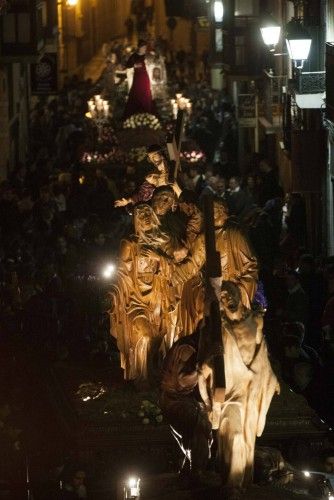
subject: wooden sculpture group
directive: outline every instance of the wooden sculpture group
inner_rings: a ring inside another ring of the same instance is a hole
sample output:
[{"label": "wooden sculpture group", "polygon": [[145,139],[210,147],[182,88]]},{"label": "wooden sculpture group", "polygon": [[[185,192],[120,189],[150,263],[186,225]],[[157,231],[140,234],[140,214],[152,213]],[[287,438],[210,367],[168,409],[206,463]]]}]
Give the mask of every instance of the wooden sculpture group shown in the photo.
[{"label": "wooden sculpture group", "polygon": [[[206,199],[204,214],[190,194],[183,191],[180,195],[176,185],[167,183],[167,163],[158,151],[152,159],[158,172],[166,179],[166,183],[156,188],[150,201],[136,205],[133,211],[134,235],[121,243],[117,278],[112,290],[111,333],[116,337],[125,379],[134,381],[139,386],[160,384],[161,390],[160,405],[185,455],[184,471],[188,466],[193,474],[202,474],[209,457],[212,431],[216,431],[222,483],[230,498],[237,498],[252,480],[255,440],[263,431],[270,402],[279,385],[271,367],[263,334],[263,311],[253,306],[258,278],[258,262],[237,222],[229,218],[225,202],[219,199]],[[197,387],[202,400],[195,396]]]}]

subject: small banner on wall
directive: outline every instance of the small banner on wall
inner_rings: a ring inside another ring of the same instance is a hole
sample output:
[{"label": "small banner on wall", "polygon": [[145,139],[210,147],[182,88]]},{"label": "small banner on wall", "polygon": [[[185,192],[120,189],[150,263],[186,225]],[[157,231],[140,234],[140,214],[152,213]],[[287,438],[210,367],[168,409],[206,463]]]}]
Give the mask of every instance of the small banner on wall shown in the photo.
[{"label": "small banner on wall", "polygon": [[32,94],[39,95],[44,95],[55,94],[58,92],[57,79],[57,53],[47,53],[35,64],[31,64],[31,90]]},{"label": "small banner on wall", "polygon": [[257,121],[257,96],[254,94],[238,94],[238,108],[237,106],[238,114],[238,121],[239,127],[251,128],[256,127]]}]

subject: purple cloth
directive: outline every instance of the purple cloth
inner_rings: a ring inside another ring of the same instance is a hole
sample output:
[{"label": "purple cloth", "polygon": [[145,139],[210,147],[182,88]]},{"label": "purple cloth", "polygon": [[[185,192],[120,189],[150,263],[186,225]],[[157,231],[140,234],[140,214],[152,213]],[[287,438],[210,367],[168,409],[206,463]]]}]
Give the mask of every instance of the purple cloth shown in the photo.
[{"label": "purple cloth", "polygon": [[150,200],[152,198],[154,190],[155,190],[155,186],[147,181],[144,181],[141,185],[138,190],[138,192],[134,193],[131,197],[133,204],[137,204],[142,202],[146,202]]},{"label": "purple cloth", "polygon": [[265,294],[263,283],[260,281],[259,280],[256,292],[254,298],[254,302],[260,306],[264,309],[267,309],[268,305],[268,302],[266,297]]}]

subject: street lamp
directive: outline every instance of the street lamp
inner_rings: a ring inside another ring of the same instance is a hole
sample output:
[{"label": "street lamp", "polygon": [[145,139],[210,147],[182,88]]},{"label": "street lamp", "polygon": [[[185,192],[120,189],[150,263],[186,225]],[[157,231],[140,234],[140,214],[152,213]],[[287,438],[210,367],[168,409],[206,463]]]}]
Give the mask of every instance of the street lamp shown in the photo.
[{"label": "street lamp", "polygon": [[124,487],[124,500],[132,499],[134,500],[138,500],[140,497],[140,478],[134,477],[130,477],[126,482],[125,486]]},{"label": "street lamp", "polygon": [[63,76],[67,71],[65,57],[64,27],[64,15],[63,11],[64,7],[71,9],[77,6],[79,0],[57,0],[57,12],[58,34],[58,50],[59,72],[59,77],[58,75],[59,84],[63,84]]},{"label": "street lamp", "polygon": [[302,69],[304,62],[308,58],[311,46],[312,39],[309,33],[303,26],[300,19],[294,18],[286,25],[286,42],[289,56],[294,62],[296,69]]},{"label": "street lamp", "polygon": [[277,44],[280,38],[281,28],[275,19],[270,15],[266,15],[262,20],[260,28],[261,34],[264,42],[269,48],[270,52],[274,52]]},{"label": "street lamp", "polygon": [[214,11],[214,18],[216,23],[222,23],[223,21],[224,12],[224,8],[222,0],[216,0],[218,1],[214,1],[213,9]]}]

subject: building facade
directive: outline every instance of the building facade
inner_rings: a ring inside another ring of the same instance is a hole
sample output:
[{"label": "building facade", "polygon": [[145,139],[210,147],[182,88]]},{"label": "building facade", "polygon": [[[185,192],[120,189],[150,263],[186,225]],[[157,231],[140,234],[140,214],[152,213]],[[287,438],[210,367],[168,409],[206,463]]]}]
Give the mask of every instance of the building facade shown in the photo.
[{"label": "building facade", "polygon": [[[326,31],[328,40],[333,22],[332,1],[318,0],[299,1],[279,0],[255,0],[251,2],[231,0],[224,3],[235,16],[228,16],[224,29],[224,59],[223,63],[226,82],[236,106],[239,122],[239,163],[249,153],[257,151],[265,155],[276,163],[281,183],[285,192],[299,192],[304,199],[307,216],[307,248],[315,254],[326,253],[328,249],[329,228],[327,195],[329,191],[326,170],[328,171],[328,144],[327,133],[323,125],[325,102],[325,53]],[[286,53],[284,38],[284,28],[293,17],[298,17],[311,36],[312,42],[310,54],[302,69],[296,69]],[[259,31],[261,15],[266,12],[271,13],[281,27],[283,34],[274,54],[263,44]]]}]

